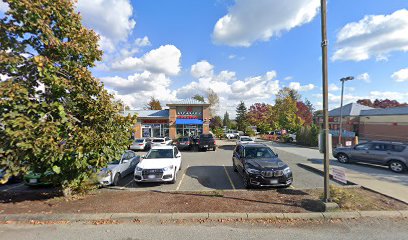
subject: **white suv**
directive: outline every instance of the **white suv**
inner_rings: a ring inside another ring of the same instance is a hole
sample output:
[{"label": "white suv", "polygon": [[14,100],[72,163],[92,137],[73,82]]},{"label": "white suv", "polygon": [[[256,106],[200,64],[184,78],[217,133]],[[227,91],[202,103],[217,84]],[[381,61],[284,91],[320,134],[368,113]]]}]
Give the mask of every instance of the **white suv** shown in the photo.
[{"label": "white suv", "polygon": [[147,154],[140,162],[136,167],[134,175],[135,182],[168,182],[175,183],[177,179],[177,173],[181,168],[182,160],[182,156],[177,147],[173,146],[163,145],[164,146],[153,147]]}]

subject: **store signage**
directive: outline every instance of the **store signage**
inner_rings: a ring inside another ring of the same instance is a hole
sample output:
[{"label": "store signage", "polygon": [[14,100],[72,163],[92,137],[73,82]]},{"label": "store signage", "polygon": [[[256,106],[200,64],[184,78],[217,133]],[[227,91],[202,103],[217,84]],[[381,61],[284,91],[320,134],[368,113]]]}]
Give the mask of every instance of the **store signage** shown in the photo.
[{"label": "store signage", "polygon": [[168,120],[164,119],[148,119],[146,120],[142,120],[142,124],[163,124],[168,123]]},{"label": "store signage", "polygon": [[185,112],[179,111],[181,112],[177,112],[177,115],[182,116],[187,116],[198,115],[202,115],[202,113],[200,112],[192,112],[194,111],[189,112]]},{"label": "store signage", "polygon": [[347,180],[345,170],[342,168],[332,168],[333,178],[334,179],[345,184],[347,184]]},{"label": "store signage", "polygon": [[188,116],[182,115],[177,117],[179,119],[198,119],[198,116]]}]

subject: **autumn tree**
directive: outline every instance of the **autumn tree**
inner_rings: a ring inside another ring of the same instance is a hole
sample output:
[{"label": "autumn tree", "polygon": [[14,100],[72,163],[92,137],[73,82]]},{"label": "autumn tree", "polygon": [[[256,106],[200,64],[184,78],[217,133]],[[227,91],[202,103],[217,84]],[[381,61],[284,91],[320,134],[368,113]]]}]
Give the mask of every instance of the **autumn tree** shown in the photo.
[{"label": "autumn tree", "polygon": [[209,109],[210,111],[210,115],[212,116],[216,116],[216,113],[219,107],[219,98],[217,94],[210,88],[207,91],[207,96],[208,102],[210,105]]},{"label": "autumn tree", "polygon": [[211,129],[222,128],[223,124],[221,117],[217,116],[213,117],[210,121],[210,125],[209,125]]},{"label": "autumn tree", "polygon": [[297,115],[297,108],[295,99],[289,95],[283,98],[277,96],[275,102],[274,109],[277,114],[277,119],[279,127],[283,129],[290,130],[294,132],[302,125],[303,125],[303,120],[299,117]]},{"label": "autumn tree", "polygon": [[285,99],[289,97],[290,98],[294,101],[296,102],[300,100],[301,99],[301,95],[294,89],[287,87],[285,87],[280,90],[279,91],[276,95],[276,99]]},{"label": "autumn tree", "polygon": [[306,125],[311,125],[313,122],[313,114],[311,110],[311,107],[306,105],[305,103],[301,101],[297,101],[296,104],[297,112],[296,110],[296,115],[303,120],[303,124]]},{"label": "autumn tree", "polygon": [[237,105],[236,111],[236,115],[237,129],[241,131],[245,131],[248,125],[247,116],[247,109],[244,102],[242,100],[238,106]]},{"label": "autumn tree", "polygon": [[375,99],[373,103],[370,99],[361,99],[356,101],[358,102],[356,103],[366,106],[376,108],[389,108],[407,106],[408,104],[406,103],[400,103],[396,100],[391,100],[387,99],[383,100],[379,99]]},{"label": "autumn tree", "polygon": [[151,97],[150,100],[145,107],[146,110],[162,110],[162,107],[160,101],[156,99],[153,97]]},{"label": "autumn tree", "polygon": [[205,102],[205,100],[203,96],[198,94],[195,95],[191,98],[197,100],[199,101],[204,102]]},{"label": "autumn tree", "polygon": [[95,61],[101,61],[102,53],[98,48],[99,38],[95,32],[82,26],[80,15],[74,11],[74,0],[33,0],[29,1],[15,0],[6,0],[9,8],[0,22],[0,74],[7,76],[7,80],[0,82],[0,121],[3,126],[0,130],[0,169],[6,169],[6,179],[12,175],[24,174],[31,170],[40,173],[47,171],[53,172],[50,179],[54,185],[62,188],[65,194],[82,190],[88,183],[91,176],[109,162],[120,157],[130,143],[130,135],[134,120],[130,117],[122,117],[118,112],[116,105],[111,102],[113,98],[104,88],[103,84],[91,74],[90,68],[95,66]]},{"label": "autumn tree", "polygon": [[250,107],[247,115],[248,123],[254,126],[256,126],[259,131],[263,133],[271,131],[273,127],[273,121],[274,123],[272,116],[273,107],[271,105],[263,103],[256,103],[250,106]]}]

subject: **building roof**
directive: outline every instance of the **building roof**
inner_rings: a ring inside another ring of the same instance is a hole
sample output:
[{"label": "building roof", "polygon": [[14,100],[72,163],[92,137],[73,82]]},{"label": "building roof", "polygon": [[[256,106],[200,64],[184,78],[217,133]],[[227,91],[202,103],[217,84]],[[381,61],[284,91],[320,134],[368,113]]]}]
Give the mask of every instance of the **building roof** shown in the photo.
[{"label": "building roof", "polygon": [[408,106],[406,106],[404,107],[385,108],[381,108],[366,110],[362,110],[360,115],[363,116],[372,116],[391,115],[408,115]]},{"label": "building roof", "polygon": [[[373,108],[356,103],[349,103],[351,104],[344,105],[342,111],[342,115],[345,116],[359,116],[363,110],[369,110],[373,109]],[[329,111],[329,116],[332,117],[336,117],[341,115],[340,108],[341,107]]]},{"label": "building roof", "polygon": [[201,106],[206,105],[210,105],[209,103],[200,101],[195,99],[187,99],[183,100],[172,103],[167,104],[167,106],[171,106],[188,105],[196,105]]},{"label": "building roof", "polygon": [[163,109],[165,110],[126,110],[123,115],[127,116],[128,115],[137,115],[138,118],[169,118],[169,110],[167,109]]}]

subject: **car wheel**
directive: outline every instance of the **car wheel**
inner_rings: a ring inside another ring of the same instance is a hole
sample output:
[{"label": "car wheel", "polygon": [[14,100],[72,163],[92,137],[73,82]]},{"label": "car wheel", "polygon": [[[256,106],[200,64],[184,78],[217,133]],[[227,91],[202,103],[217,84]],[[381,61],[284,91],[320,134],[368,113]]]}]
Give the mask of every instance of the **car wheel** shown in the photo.
[{"label": "car wheel", "polygon": [[340,153],[339,153],[337,157],[338,161],[341,163],[347,163],[349,162],[349,158],[346,154]]},{"label": "car wheel", "polygon": [[397,160],[393,160],[389,162],[389,166],[390,170],[397,173],[401,173],[406,171],[407,170],[407,166],[402,162]]},{"label": "car wheel", "polygon": [[252,185],[251,185],[248,177],[246,173],[244,173],[243,176],[243,182],[244,188],[249,189],[253,188],[252,187]]},{"label": "car wheel", "polygon": [[115,186],[117,186],[119,184],[121,177],[120,173],[116,173],[114,177],[113,184]]},{"label": "car wheel", "polygon": [[293,142],[293,138],[290,137],[288,140],[289,143],[292,143]]},{"label": "car wheel", "polygon": [[216,147],[212,147],[214,148],[211,150],[216,151]]},{"label": "car wheel", "polygon": [[175,169],[172,181],[171,182],[172,184],[176,183],[177,179],[177,170]]}]

